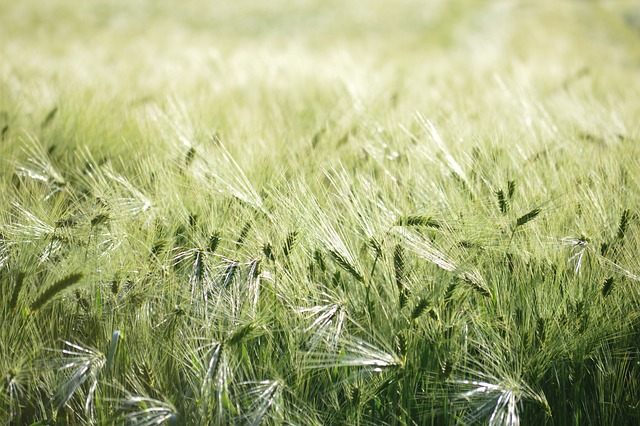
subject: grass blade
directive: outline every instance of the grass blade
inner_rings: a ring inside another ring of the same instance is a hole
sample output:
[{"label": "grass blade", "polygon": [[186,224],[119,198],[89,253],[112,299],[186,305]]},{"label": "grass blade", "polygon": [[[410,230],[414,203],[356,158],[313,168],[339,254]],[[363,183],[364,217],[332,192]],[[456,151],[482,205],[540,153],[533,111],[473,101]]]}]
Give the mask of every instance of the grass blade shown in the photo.
[{"label": "grass blade", "polygon": [[113,332],[106,360],[106,364],[105,371],[107,375],[110,373],[111,369],[114,364],[114,360],[116,356],[119,347],[119,343],[121,339],[122,334],[120,330],[117,330]]}]

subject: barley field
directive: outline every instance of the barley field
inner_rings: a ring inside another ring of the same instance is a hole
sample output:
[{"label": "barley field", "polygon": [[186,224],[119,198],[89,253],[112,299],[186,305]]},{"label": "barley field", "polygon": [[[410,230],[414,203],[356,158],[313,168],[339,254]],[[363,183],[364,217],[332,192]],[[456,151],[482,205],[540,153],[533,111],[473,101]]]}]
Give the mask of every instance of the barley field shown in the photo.
[{"label": "barley field", "polygon": [[173,1],[163,0],[0,0],[0,425],[638,425],[640,419],[640,3],[630,0],[369,0]]}]

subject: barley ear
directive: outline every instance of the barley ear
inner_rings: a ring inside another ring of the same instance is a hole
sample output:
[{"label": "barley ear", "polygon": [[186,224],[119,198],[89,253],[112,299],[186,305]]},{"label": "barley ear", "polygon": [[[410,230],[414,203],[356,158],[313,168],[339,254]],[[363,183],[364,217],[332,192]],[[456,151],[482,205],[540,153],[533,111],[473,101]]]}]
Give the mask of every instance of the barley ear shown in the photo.
[{"label": "barley ear", "polygon": [[294,230],[288,234],[284,244],[282,248],[283,258],[283,259],[287,260],[297,240],[298,232]]},{"label": "barley ear", "polygon": [[498,205],[501,213],[506,214],[508,210],[508,203],[503,190],[501,189],[495,192],[498,201]]},{"label": "barley ear", "polygon": [[16,307],[19,295],[24,283],[25,273],[21,271],[19,271],[16,277],[16,281],[15,285],[13,289],[12,295],[10,300],[9,309],[12,310]]},{"label": "barley ear", "polygon": [[524,215],[519,217],[516,222],[515,228],[517,228],[523,226],[537,217],[541,211],[541,209],[537,208],[535,208]]},{"label": "barley ear", "polygon": [[220,241],[220,236],[219,232],[215,231],[211,236],[209,240],[207,249],[208,249],[209,254],[211,254],[215,253]]},{"label": "barley ear", "polygon": [[275,256],[274,256],[272,244],[269,242],[267,242],[263,244],[262,250],[264,255],[266,259],[272,262],[275,261]]},{"label": "barley ear", "polygon": [[351,275],[358,281],[364,283],[364,278],[362,274],[343,256],[338,252],[334,250],[329,250],[329,253],[333,260],[343,269]]},{"label": "barley ear", "polygon": [[515,193],[516,186],[515,181],[511,180],[509,180],[508,183],[508,196],[509,200],[512,200]]},{"label": "barley ear", "polygon": [[418,301],[418,302],[411,312],[411,321],[415,321],[419,316],[421,316],[428,306],[429,303],[428,299],[423,298]]},{"label": "barley ear", "polygon": [[57,295],[69,287],[77,283],[84,277],[84,273],[73,273],[60,280],[56,282],[42,293],[31,305],[31,310],[36,311],[49,302]]},{"label": "barley ear", "polygon": [[607,297],[613,289],[614,281],[613,275],[612,277],[608,277],[604,282],[602,286],[601,291],[603,297]]},{"label": "barley ear", "polygon": [[185,156],[185,160],[184,160],[186,168],[187,167],[189,167],[191,163],[192,163],[194,159],[196,154],[196,150],[194,147],[190,147]]},{"label": "barley ear", "polygon": [[50,110],[44,119],[41,124],[41,127],[44,128],[48,126],[55,117],[58,111],[58,107],[56,106]]},{"label": "barley ear", "polygon": [[394,225],[401,226],[429,227],[439,229],[441,226],[440,222],[428,216],[420,215],[409,215],[400,217]]},{"label": "barley ear", "polygon": [[396,285],[398,289],[399,293],[399,304],[401,309],[405,306],[408,294],[408,290],[405,284],[405,272],[404,251],[403,247],[399,244],[397,244],[394,249],[394,255],[393,259],[395,276],[396,280]]},{"label": "barley ear", "polygon": [[620,219],[618,228],[617,233],[617,239],[621,241],[624,237],[628,228],[629,223],[630,219],[630,211],[627,209],[625,209],[622,214]]},{"label": "barley ear", "polygon": [[249,220],[243,227],[241,231],[237,241],[236,240],[236,245],[237,249],[241,248],[244,243],[245,240],[248,235],[251,228],[251,223]]},{"label": "barley ear", "polygon": [[534,209],[523,215],[517,218],[516,222],[512,229],[511,238],[515,235],[516,230],[534,219],[540,214],[541,210],[540,208],[534,208]]}]

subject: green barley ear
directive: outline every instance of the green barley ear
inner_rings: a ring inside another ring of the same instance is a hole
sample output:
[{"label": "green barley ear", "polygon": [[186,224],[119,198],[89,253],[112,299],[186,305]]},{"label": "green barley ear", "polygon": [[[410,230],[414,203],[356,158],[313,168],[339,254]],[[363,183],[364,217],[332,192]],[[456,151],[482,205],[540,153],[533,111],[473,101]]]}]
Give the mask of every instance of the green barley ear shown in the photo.
[{"label": "green barley ear", "polygon": [[630,219],[630,211],[627,209],[625,209],[622,214],[620,220],[617,233],[617,239],[621,241],[624,237],[628,228],[629,223]]},{"label": "green barley ear", "polygon": [[506,214],[508,210],[508,203],[503,190],[501,189],[495,192],[498,202],[499,207],[502,214]]},{"label": "green barley ear", "polygon": [[508,196],[509,200],[512,200],[515,193],[516,186],[515,181],[511,180],[509,180],[508,183]]},{"label": "green barley ear", "polygon": [[91,228],[95,228],[105,223],[109,220],[110,220],[110,215],[107,213],[99,213],[91,219]]},{"label": "green barley ear", "polygon": [[77,225],[78,219],[78,217],[72,215],[65,218],[58,220],[55,224],[56,228],[71,228]]},{"label": "green barley ear", "polygon": [[151,249],[151,255],[154,257],[158,256],[166,246],[169,242],[168,241],[164,239],[159,239],[161,240],[156,241]]},{"label": "green barley ear", "polygon": [[239,249],[243,245],[246,238],[251,228],[251,222],[247,222],[243,227],[241,231],[237,241],[236,242],[236,247]]},{"label": "green barley ear", "polygon": [[480,275],[476,273],[464,272],[457,277],[467,284],[470,285],[473,290],[477,292],[483,296],[491,299],[492,297],[490,290],[486,287]]},{"label": "green barley ear", "polygon": [[25,273],[21,271],[19,271],[16,276],[16,282],[14,286],[9,306],[10,312],[16,307],[19,295],[24,283]]},{"label": "green barley ear", "polygon": [[439,377],[443,379],[447,379],[450,377],[453,370],[453,362],[450,360],[445,360],[441,365]]},{"label": "green barley ear", "polygon": [[395,337],[397,349],[398,354],[403,357],[406,355],[407,351],[407,340],[404,334],[402,333],[397,333]]},{"label": "green barley ear", "polygon": [[260,293],[260,279],[261,267],[260,269],[261,262],[261,258],[256,258],[249,263],[249,270],[247,275],[246,286],[245,294],[250,300],[252,306],[254,310],[258,304]]},{"label": "green barley ear", "polygon": [[197,249],[193,253],[193,266],[192,283],[199,286],[204,280],[206,268],[205,259],[205,252],[201,250]]},{"label": "green barley ear", "polygon": [[368,239],[366,245],[373,250],[374,254],[375,254],[371,271],[369,276],[373,278],[378,261],[382,256],[382,247],[379,241],[374,237]]},{"label": "green barley ear", "polygon": [[256,327],[253,323],[250,323],[245,325],[237,327],[230,335],[227,340],[226,343],[232,346],[241,343],[245,338],[253,332]]},{"label": "green barley ear", "polygon": [[314,260],[315,264],[319,267],[323,274],[326,273],[326,269],[327,269],[325,261],[321,251],[316,249],[314,252]]},{"label": "green barley ear", "polygon": [[51,109],[45,117],[41,124],[41,127],[44,128],[48,126],[55,117],[58,111],[58,107],[56,105],[55,107]]},{"label": "green barley ear", "polygon": [[466,193],[470,200],[474,200],[475,196],[473,192],[469,186],[467,181],[465,177],[461,174],[457,172],[453,170],[452,169],[451,176],[460,186],[460,187],[464,193]]},{"label": "green barley ear", "polygon": [[187,229],[183,224],[179,224],[176,229],[174,233],[174,238],[176,247],[177,246],[186,246],[188,243]]},{"label": "green barley ear", "polygon": [[69,287],[77,283],[84,277],[84,273],[73,273],[58,281],[51,286],[46,290],[32,303],[31,308],[32,311],[36,311],[53,299],[57,295]]},{"label": "green barley ear", "polygon": [[403,216],[398,219],[395,224],[398,226],[406,226],[425,227],[440,228],[441,226],[440,222],[428,216],[420,215],[406,215],[408,216]]},{"label": "green barley ear", "polygon": [[545,322],[544,318],[538,318],[536,322],[536,329],[535,333],[536,339],[539,344],[540,345],[544,344],[546,335],[545,328]]},{"label": "green barley ear", "polygon": [[264,242],[262,249],[266,259],[272,262],[275,261],[275,256],[274,256],[272,244],[270,242],[266,242],[265,244]]},{"label": "green barley ear", "polygon": [[523,226],[537,217],[541,211],[541,209],[539,208],[535,208],[517,219],[515,227],[516,228]]},{"label": "green barley ear", "polygon": [[223,273],[221,279],[221,284],[223,288],[228,288],[234,278],[239,267],[239,263],[234,260],[230,260]]},{"label": "green barley ear", "polygon": [[188,218],[189,224],[189,228],[193,230],[196,226],[198,222],[198,215],[194,213],[190,212]]},{"label": "green barley ear", "polygon": [[399,244],[397,244],[394,249],[394,255],[393,259],[394,265],[394,270],[396,278],[396,283],[399,290],[403,287],[404,271],[404,252],[403,247]]},{"label": "green barley ear", "polygon": [[193,161],[195,157],[196,153],[196,149],[194,147],[190,147],[185,156],[185,167],[189,167]]},{"label": "green barley ear", "polygon": [[317,148],[317,147],[320,142],[322,138],[322,137],[326,131],[326,127],[322,127],[313,135],[312,140],[312,148]]},{"label": "green barley ear", "polygon": [[219,232],[215,231],[211,236],[208,243],[208,247],[207,248],[209,253],[211,254],[215,253],[220,241],[220,236]]},{"label": "green barley ear", "polygon": [[452,299],[458,283],[458,280],[453,279],[447,288],[445,292],[445,296],[444,297],[445,303],[449,303]]},{"label": "green barley ear", "polygon": [[288,234],[284,244],[282,248],[283,258],[284,259],[286,260],[294,247],[297,239],[298,233],[298,232],[294,230]]},{"label": "green barley ear", "polygon": [[515,257],[513,253],[508,252],[505,256],[506,265],[507,265],[509,272],[509,273],[513,274],[515,267]]},{"label": "green barley ear", "polygon": [[338,288],[339,287],[343,289],[345,288],[344,283],[341,276],[339,269],[338,271],[335,271],[335,272],[331,278],[331,283],[334,288]]},{"label": "green barley ear", "polygon": [[397,244],[394,249],[394,255],[393,259],[395,276],[396,280],[396,285],[398,289],[399,293],[399,305],[401,309],[405,306],[408,294],[408,290],[405,284],[405,272],[404,251],[403,247],[399,244]]},{"label": "green barley ear", "polygon": [[357,270],[355,266],[350,263],[345,257],[335,250],[329,250],[329,253],[333,260],[343,269],[351,275],[358,281],[364,283],[364,278],[362,274]]},{"label": "green barley ear", "polygon": [[421,298],[413,309],[411,313],[411,321],[415,321],[418,317],[422,315],[428,306],[429,302],[429,300],[424,298]]},{"label": "green barley ear", "polygon": [[114,297],[118,295],[120,283],[119,277],[118,276],[114,276],[114,277],[110,284],[111,292]]},{"label": "green barley ear", "polygon": [[607,297],[609,295],[613,288],[614,282],[614,277],[612,276],[607,278],[604,282],[602,286],[601,291],[603,297]]},{"label": "green barley ear", "polygon": [[367,242],[368,246],[372,249],[375,254],[375,258],[376,260],[382,256],[382,248],[380,242],[375,238],[369,238]]},{"label": "green barley ear", "polygon": [[534,209],[523,215],[517,218],[516,222],[513,228],[512,229],[511,237],[513,238],[514,235],[517,229],[523,226],[529,222],[533,220],[540,214],[541,210],[540,208],[534,208]]}]

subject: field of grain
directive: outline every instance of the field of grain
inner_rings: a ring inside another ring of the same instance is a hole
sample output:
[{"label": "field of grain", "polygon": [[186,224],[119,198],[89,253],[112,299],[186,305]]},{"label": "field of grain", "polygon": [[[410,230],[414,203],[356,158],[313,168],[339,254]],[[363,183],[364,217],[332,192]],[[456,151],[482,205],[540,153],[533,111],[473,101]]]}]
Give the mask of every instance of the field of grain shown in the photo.
[{"label": "field of grain", "polygon": [[205,1],[131,0],[0,0],[0,425],[472,425],[635,425],[640,421],[640,7],[637,1],[559,0],[342,0]]}]

